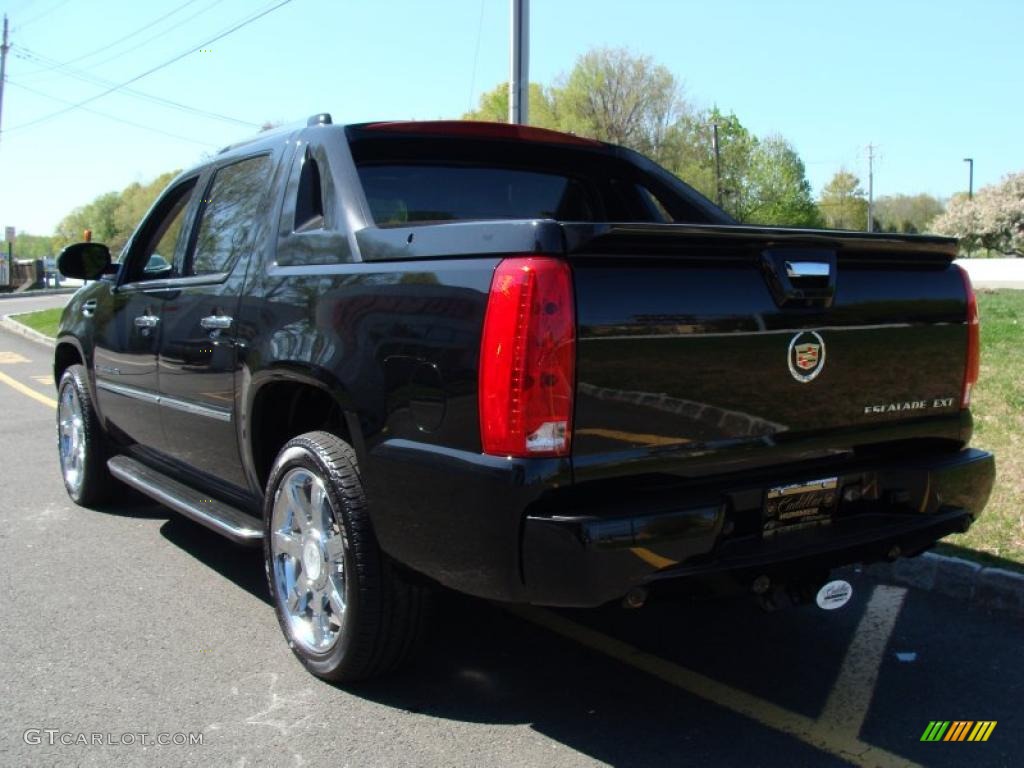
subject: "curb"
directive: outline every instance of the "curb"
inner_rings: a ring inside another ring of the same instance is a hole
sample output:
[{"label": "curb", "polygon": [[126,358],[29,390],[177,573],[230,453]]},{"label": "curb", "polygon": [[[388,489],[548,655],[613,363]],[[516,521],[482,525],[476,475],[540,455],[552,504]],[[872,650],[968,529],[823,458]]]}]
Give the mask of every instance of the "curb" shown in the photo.
[{"label": "curb", "polygon": [[31,290],[20,292],[6,292],[0,293],[0,301],[7,299],[27,298],[57,295],[72,294],[76,292],[80,286],[69,286],[64,288],[49,289]]},{"label": "curb", "polygon": [[55,340],[45,335],[14,320],[12,315],[2,315],[0,318],[0,328],[22,336],[34,342],[51,348],[55,348],[56,344]]},{"label": "curb", "polygon": [[1002,611],[1024,617],[1024,573],[986,566],[966,559],[927,552],[915,558],[902,558],[892,563],[877,563],[861,567],[861,572],[875,580],[915,588],[948,596],[966,603],[971,607]]}]

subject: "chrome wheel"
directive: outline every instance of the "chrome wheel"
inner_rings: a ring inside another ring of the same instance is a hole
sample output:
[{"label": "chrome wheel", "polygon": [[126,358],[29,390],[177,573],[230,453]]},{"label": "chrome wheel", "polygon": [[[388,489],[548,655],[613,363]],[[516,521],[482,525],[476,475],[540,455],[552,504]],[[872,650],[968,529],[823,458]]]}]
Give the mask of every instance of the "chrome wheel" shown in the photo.
[{"label": "chrome wheel", "polygon": [[85,475],[86,450],[87,446],[85,426],[81,402],[74,385],[70,382],[61,390],[58,411],[58,430],[59,452],[62,474],[68,488],[74,495],[80,492]]},{"label": "chrome wheel", "polygon": [[329,651],[337,642],[344,620],[346,608],[346,581],[345,576],[347,543],[321,479],[311,470],[300,467],[289,470],[281,480],[276,491],[272,511],[270,549],[275,596],[282,614],[286,617],[291,639],[309,651],[319,654]]}]

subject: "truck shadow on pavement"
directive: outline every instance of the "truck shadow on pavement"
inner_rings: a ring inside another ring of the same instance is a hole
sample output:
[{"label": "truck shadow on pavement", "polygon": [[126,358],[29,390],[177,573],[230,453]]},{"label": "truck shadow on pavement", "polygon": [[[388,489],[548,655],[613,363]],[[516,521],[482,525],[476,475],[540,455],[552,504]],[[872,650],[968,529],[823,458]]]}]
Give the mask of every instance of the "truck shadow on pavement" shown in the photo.
[{"label": "truck shadow on pavement", "polygon": [[[853,576],[855,596],[845,608],[828,613],[808,606],[767,614],[746,598],[722,602],[654,602],[635,612],[613,606],[592,610],[527,610],[522,616],[500,605],[440,590],[435,597],[430,632],[421,654],[409,668],[388,677],[355,685],[337,686],[307,679],[328,706],[344,707],[346,696],[356,695],[414,717],[474,724],[522,726],[594,760],[617,766],[714,765],[848,765],[839,748],[822,750],[789,733],[770,717],[746,716],[678,683],[672,674],[680,669],[752,696],[763,710],[818,721],[836,690],[849,652],[864,625],[871,625],[869,602],[876,585],[865,577]],[[886,750],[893,759],[930,765],[1008,765],[1024,750],[1018,693],[1024,685],[1024,665],[1019,665],[1022,620],[964,610],[958,603],[940,596],[910,590],[902,604],[890,636],[883,639],[873,670],[863,672],[865,690],[839,693],[840,701],[863,699],[862,725],[854,731],[863,744]],[[172,514],[160,530],[164,537],[238,587],[269,604],[260,550],[232,546],[215,534]],[[919,741],[923,730],[933,720],[998,720],[992,739],[984,744],[930,744]],[[570,635],[555,633],[529,619],[530,613],[557,617],[580,631],[611,639],[612,650],[596,648]],[[655,669],[638,669],[630,654],[656,658]],[[453,729],[452,757],[463,756]],[[567,762],[565,752],[552,752],[551,763]],[[870,765],[873,757],[853,762]]]}]

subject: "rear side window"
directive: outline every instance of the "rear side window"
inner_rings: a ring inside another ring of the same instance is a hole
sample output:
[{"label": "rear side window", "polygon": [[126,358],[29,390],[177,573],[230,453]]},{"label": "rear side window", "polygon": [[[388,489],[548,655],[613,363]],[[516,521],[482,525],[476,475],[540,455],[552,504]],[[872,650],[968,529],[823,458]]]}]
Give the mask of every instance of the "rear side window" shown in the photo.
[{"label": "rear side window", "polygon": [[579,180],[566,175],[495,167],[466,167],[435,165],[369,165],[358,169],[373,218],[378,225],[401,224],[416,222],[492,219],[556,218],[566,220],[595,220],[592,195]]},{"label": "rear side window", "polygon": [[237,162],[217,170],[207,190],[200,212],[200,222],[188,274],[201,275],[227,272],[238,257],[251,248],[253,232],[269,182],[272,166],[270,155],[262,155]]}]

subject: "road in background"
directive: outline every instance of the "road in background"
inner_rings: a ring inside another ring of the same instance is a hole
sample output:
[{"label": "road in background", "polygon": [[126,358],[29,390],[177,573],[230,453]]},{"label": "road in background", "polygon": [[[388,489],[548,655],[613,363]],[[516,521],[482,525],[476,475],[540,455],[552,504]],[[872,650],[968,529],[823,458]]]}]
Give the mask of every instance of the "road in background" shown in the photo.
[{"label": "road in background", "polygon": [[[766,614],[746,600],[694,605],[655,602],[642,610],[553,611],[509,608],[447,593],[438,599],[431,637],[418,664],[406,673],[342,689],[306,674],[285,645],[268,599],[260,553],[234,545],[125,489],[103,510],[85,510],[69,502],[60,480],[55,445],[50,350],[0,330],[0,475],[3,479],[0,580],[4,611],[0,627],[0,676],[6,684],[0,712],[0,765],[23,765],[442,766],[804,766],[856,765],[1003,766],[1019,764],[1024,751],[1022,620],[970,611],[947,597],[875,585],[857,576],[852,603],[833,613],[810,607]],[[202,733],[202,746],[73,745],[25,743],[27,729],[104,735],[119,741],[127,734]],[[923,743],[919,739],[933,720],[998,721],[986,743]]]},{"label": "road in background", "polygon": [[8,315],[24,313],[65,306],[73,294],[69,293],[36,296],[30,295],[0,296],[0,315]]}]

